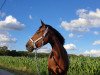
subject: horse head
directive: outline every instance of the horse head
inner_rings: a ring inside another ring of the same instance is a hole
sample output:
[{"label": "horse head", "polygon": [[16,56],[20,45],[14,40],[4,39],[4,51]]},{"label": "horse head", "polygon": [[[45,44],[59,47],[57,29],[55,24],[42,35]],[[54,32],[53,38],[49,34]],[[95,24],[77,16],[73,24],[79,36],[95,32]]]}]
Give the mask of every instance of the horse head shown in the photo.
[{"label": "horse head", "polygon": [[31,52],[35,49],[39,48],[44,45],[48,43],[49,39],[48,41],[48,36],[49,28],[45,25],[47,24],[43,23],[43,21],[41,21],[41,25],[39,29],[37,31],[29,40],[26,45],[27,50],[30,52]]}]

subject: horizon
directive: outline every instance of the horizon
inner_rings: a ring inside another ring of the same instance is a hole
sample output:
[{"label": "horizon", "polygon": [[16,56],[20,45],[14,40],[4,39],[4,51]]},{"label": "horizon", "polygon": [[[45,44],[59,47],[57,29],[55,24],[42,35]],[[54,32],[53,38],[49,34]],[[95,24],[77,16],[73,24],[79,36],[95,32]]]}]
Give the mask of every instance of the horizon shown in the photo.
[{"label": "horizon", "polygon": [[[64,38],[65,38],[65,42],[64,47],[68,53],[69,54],[77,54],[75,55],[82,54],[90,54],[98,56],[100,56],[100,1],[95,1],[95,2],[92,0],[77,0],[76,2],[73,0],[58,0],[52,1],[54,0],[45,0],[41,1],[37,0],[24,0],[26,1],[20,0],[15,1],[13,0],[6,0],[6,1],[4,5],[0,11],[0,46],[8,46],[10,50],[11,48],[13,51],[13,49],[21,51],[25,51],[26,49],[25,45],[26,45],[27,42],[34,34],[39,28],[41,25],[40,19],[42,19],[44,23],[51,25],[54,28],[61,33]],[[37,51],[44,52],[49,52],[51,51],[51,47],[50,44],[47,44],[39,50]],[[0,7],[1,7],[3,3],[5,0],[0,0]]]}]

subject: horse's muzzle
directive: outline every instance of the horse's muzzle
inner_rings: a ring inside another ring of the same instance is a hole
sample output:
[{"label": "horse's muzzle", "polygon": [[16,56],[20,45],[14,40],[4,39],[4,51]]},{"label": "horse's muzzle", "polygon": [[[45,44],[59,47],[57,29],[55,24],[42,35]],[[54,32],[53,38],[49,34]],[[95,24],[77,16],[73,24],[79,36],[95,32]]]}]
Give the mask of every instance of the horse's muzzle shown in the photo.
[{"label": "horse's muzzle", "polygon": [[35,49],[27,44],[26,45],[26,49],[30,52],[31,52]]}]

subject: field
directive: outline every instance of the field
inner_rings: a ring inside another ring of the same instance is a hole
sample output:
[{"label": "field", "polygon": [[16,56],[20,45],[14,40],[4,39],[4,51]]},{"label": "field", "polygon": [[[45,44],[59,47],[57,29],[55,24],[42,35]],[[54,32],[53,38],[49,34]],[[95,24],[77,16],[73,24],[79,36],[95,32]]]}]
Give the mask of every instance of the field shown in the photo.
[{"label": "field", "polygon": [[[0,68],[5,69],[13,73],[15,73],[15,75],[37,75],[36,63],[34,59],[35,58],[29,57],[18,57],[4,56],[0,56]],[[70,61],[70,66],[69,68],[68,75],[100,75],[100,57],[92,57],[76,56],[71,56],[69,57]],[[48,75],[47,64],[47,57],[43,57],[45,58],[38,58],[39,69],[40,71],[40,75]]]}]

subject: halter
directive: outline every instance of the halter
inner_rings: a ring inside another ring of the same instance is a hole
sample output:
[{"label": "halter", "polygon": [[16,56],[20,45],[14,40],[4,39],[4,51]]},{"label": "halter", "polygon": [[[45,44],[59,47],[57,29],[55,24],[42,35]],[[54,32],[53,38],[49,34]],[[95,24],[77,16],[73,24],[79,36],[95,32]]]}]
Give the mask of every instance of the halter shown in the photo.
[{"label": "halter", "polygon": [[[48,27],[47,27],[44,33],[41,37],[34,41],[34,39],[33,41],[31,37],[30,41],[33,43],[34,49],[37,49],[36,44],[37,42],[45,37],[48,31]],[[42,40],[42,45],[43,47],[44,40]]]}]

